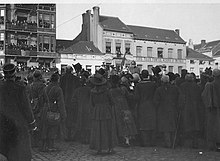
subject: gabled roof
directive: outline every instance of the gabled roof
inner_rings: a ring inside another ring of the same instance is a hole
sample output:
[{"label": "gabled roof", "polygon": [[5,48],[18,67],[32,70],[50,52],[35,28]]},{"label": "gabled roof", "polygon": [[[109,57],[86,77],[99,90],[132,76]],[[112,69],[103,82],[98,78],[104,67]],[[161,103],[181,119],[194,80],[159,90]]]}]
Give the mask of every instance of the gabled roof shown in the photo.
[{"label": "gabled roof", "polygon": [[187,54],[186,58],[189,59],[199,60],[208,61],[214,61],[214,59],[210,57],[200,53],[192,49],[187,47],[186,52],[186,56]]},{"label": "gabled roof", "polygon": [[60,39],[56,39],[56,47],[58,51],[63,50],[64,50],[73,44],[73,40],[66,40]]},{"label": "gabled roof", "polygon": [[132,30],[134,34],[134,38],[140,40],[158,41],[164,42],[168,42],[177,43],[186,44],[186,43],[174,30],[170,30],[154,28],[139,26],[128,25],[128,27]]},{"label": "gabled roof", "polygon": [[79,41],[78,43],[74,44],[66,49],[67,50],[62,51],[62,53],[80,54],[84,54],[99,55],[104,55],[99,49],[94,46],[93,42],[89,41]]},{"label": "gabled roof", "polygon": [[216,40],[216,41],[207,42],[202,48],[201,45],[202,44],[198,44],[194,45],[194,49],[200,51],[212,51],[219,43],[220,45],[220,40]]},{"label": "gabled roof", "polygon": [[116,31],[128,33],[132,33],[132,31],[117,17],[101,16],[100,14],[99,18],[99,22],[101,26],[102,26],[104,30]]}]

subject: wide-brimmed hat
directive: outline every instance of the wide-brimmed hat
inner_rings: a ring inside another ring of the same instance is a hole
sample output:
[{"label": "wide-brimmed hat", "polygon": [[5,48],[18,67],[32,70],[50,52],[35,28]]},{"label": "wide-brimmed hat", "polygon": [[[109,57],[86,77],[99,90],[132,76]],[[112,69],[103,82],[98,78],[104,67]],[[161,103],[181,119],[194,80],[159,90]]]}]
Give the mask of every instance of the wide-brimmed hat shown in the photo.
[{"label": "wide-brimmed hat", "polygon": [[6,64],[3,66],[3,70],[4,76],[8,78],[8,77],[12,77],[15,76],[16,70],[16,66],[14,64],[8,63],[10,64]]},{"label": "wide-brimmed hat", "polygon": [[90,80],[92,84],[97,85],[103,85],[108,81],[99,73],[98,73],[94,74],[94,75]]}]

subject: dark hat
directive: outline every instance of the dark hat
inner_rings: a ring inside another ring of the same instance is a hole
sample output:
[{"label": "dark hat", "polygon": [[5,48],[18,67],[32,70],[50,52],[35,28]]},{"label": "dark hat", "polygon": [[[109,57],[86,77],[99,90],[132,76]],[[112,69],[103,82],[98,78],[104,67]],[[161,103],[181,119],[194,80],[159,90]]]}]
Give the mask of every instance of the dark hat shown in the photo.
[{"label": "dark hat", "polygon": [[174,73],[172,72],[168,72],[167,74],[169,77],[170,81],[172,81],[176,79],[176,77]]},{"label": "dark hat", "polygon": [[33,74],[34,79],[35,78],[39,78],[42,77],[41,71],[39,70],[35,70]]},{"label": "dark hat", "polygon": [[118,75],[112,75],[111,74],[110,79],[113,84],[119,84],[120,78]]},{"label": "dark hat", "polygon": [[3,72],[6,78],[7,76],[7,78],[15,76],[16,68],[17,67],[13,64],[9,63],[10,64],[5,64],[3,67]]},{"label": "dark hat", "polygon": [[141,75],[143,78],[148,78],[149,74],[148,70],[142,70]]},{"label": "dark hat", "polygon": [[97,72],[102,75],[106,74],[105,73],[105,70],[102,68],[100,68]]},{"label": "dark hat", "polygon": [[158,66],[154,67],[151,68],[154,74],[154,75],[158,75],[161,71],[161,68]]},{"label": "dark hat", "polygon": [[51,81],[54,82],[58,81],[59,79],[59,74],[57,73],[53,73],[50,78]]},{"label": "dark hat", "polygon": [[90,80],[92,84],[97,85],[104,85],[107,81],[101,74],[98,73],[94,74],[94,75]]},{"label": "dark hat", "polygon": [[82,71],[82,65],[79,63],[78,63],[74,65],[73,66],[76,72],[80,72],[81,69]]},{"label": "dark hat", "polygon": [[136,65],[136,63],[133,59],[131,62],[131,65]]}]

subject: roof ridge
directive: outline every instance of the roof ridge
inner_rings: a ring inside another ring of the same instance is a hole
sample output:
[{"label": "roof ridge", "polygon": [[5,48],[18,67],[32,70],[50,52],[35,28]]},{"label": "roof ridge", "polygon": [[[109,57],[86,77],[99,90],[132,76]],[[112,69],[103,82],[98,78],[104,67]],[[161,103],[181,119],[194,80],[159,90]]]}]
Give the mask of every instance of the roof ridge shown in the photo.
[{"label": "roof ridge", "polygon": [[118,17],[112,16],[98,15],[104,17],[106,17],[117,18],[120,19]]},{"label": "roof ridge", "polygon": [[148,28],[162,30],[173,31],[176,32],[173,30],[169,29],[165,29],[154,27],[148,27],[144,26],[130,25],[126,25],[129,27],[130,26],[137,27]]}]

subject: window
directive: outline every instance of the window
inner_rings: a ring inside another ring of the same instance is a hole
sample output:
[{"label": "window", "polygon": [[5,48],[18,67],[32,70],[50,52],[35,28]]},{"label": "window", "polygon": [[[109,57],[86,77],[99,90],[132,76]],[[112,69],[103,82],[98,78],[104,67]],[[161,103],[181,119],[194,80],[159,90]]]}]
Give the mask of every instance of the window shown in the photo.
[{"label": "window", "polygon": [[183,67],[182,66],[178,66],[178,72],[180,75]]},{"label": "window", "polygon": [[90,72],[91,74],[91,67],[93,66],[89,65],[86,65],[86,70]]},{"label": "window", "polygon": [[54,36],[51,36],[51,52],[55,52],[55,41],[56,41]]},{"label": "window", "polygon": [[106,53],[111,53],[111,42],[106,42]]},{"label": "window", "polygon": [[116,53],[121,53],[121,43],[116,43]]},{"label": "window", "polygon": [[0,33],[0,50],[4,50],[4,33]]},{"label": "window", "polygon": [[178,57],[176,58],[181,59],[182,59],[182,49],[178,49],[177,51],[177,55]]},{"label": "window", "polygon": [[117,57],[121,57],[122,53],[121,55],[121,43],[116,43],[116,51]]},{"label": "window", "polygon": [[44,25],[43,24],[44,28],[50,28],[50,15],[46,14],[43,16],[43,21],[44,21],[43,23]]},{"label": "window", "polygon": [[203,72],[203,68],[199,68],[200,74]]},{"label": "window", "polygon": [[168,68],[169,72],[173,72],[173,68],[175,68],[173,66],[169,66]]},{"label": "window", "polygon": [[190,64],[195,64],[195,61],[194,60],[190,60]]},{"label": "window", "polygon": [[190,72],[194,72],[194,67],[190,67]]},{"label": "window", "polygon": [[163,58],[163,48],[158,48],[157,51],[158,58]]},{"label": "window", "polygon": [[39,37],[39,51],[43,51],[43,36],[41,34]]},{"label": "window", "polygon": [[169,48],[168,51],[168,58],[172,58],[173,53],[173,49],[171,48]]},{"label": "window", "polygon": [[140,70],[141,72],[142,70],[142,64],[137,64],[137,66]]},{"label": "window", "polygon": [[55,16],[53,15],[51,15],[51,28],[54,29],[55,27]]},{"label": "window", "polygon": [[205,63],[205,61],[201,60],[199,61],[199,65],[204,65]]},{"label": "window", "polygon": [[44,36],[43,50],[45,52],[49,52],[49,48],[50,40],[49,41],[50,37],[46,36]]},{"label": "window", "polygon": [[43,14],[39,14],[39,27],[43,27]]},{"label": "window", "polygon": [[4,20],[5,10],[0,10],[0,25],[4,25]]},{"label": "window", "polygon": [[130,51],[130,43],[125,43],[125,53],[127,54],[131,54]]},{"label": "window", "polygon": [[142,46],[136,46],[136,56],[142,56]]},{"label": "window", "polygon": [[154,48],[150,47],[147,47],[147,57],[152,57],[152,49]]},{"label": "window", "polygon": [[153,74],[153,73],[152,69],[153,65],[148,65],[148,68],[149,74]]},{"label": "window", "polygon": [[95,71],[98,71],[100,68],[100,66],[95,66]]}]

